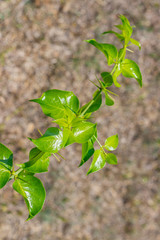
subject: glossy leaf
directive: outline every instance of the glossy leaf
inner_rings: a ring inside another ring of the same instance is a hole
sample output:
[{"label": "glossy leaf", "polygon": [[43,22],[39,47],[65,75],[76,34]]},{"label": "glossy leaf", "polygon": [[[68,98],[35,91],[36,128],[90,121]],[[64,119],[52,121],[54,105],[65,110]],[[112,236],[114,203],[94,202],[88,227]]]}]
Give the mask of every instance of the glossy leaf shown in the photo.
[{"label": "glossy leaf", "polygon": [[12,151],[7,148],[7,147],[0,143],[0,189],[4,187],[8,181],[10,177],[11,173],[11,171],[13,163],[13,155]]},{"label": "glossy leaf", "polygon": [[118,146],[118,142],[119,142],[117,133],[116,135],[114,135],[106,139],[104,147],[109,151],[111,151],[115,150]]},{"label": "glossy leaf", "polygon": [[37,148],[33,148],[30,152],[29,155],[29,161],[23,164],[18,164],[19,167],[23,168],[28,171],[33,173],[37,173],[46,172],[48,171],[49,163],[49,158],[51,155],[52,154],[45,152],[47,153],[43,152]]},{"label": "glossy leaf", "polygon": [[86,161],[88,161],[91,156],[93,155],[94,151],[94,143],[96,140],[94,136],[98,137],[97,136],[97,128],[96,130],[93,137],[90,137],[92,138],[88,140],[88,142],[82,144],[82,155],[81,162],[79,166],[79,167],[83,165]]},{"label": "glossy leaf", "polygon": [[132,38],[130,38],[130,42],[135,45],[139,47],[139,50],[141,50],[141,44],[136,40]]},{"label": "glossy leaf", "polygon": [[108,72],[103,72],[102,71],[101,76],[105,84],[105,87],[109,87],[113,84],[113,80],[112,75]]},{"label": "glossy leaf", "polygon": [[78,111],[79,107],[79,101],[77,97],[71,92],[54,89],[55,90],[49,90],[43,93],[41,97],[37,99],[30,100],[30,101],[39,103],[40,104],[45,115],[49,116],[55,119],[55,120],[57,119],[66,118],[68,115],[68,111],[67,107],[71,109],[71,111],[75,112],[76,113]]},{"label": "glossy leaf", "polygon": [[65,140],[66,141],[63,136],[63,132],[59,129],[55,127],[50,127],[52,128],[48,128],[44,135],[37,139],[33,139],[29,138],[36,146],[39,149],[43,152],[55,153],[59,151],[64,145]]},{"label": "glossy leaf", "polygon": [[[91,113],[97,111],[100,107],[102,103],[102,94],[99,94],[99,90],[97,90],[93,95],[93,100],[89,101],[88,103],[81,107],[79,112],[81,113],[86,109],[88,110],[84,113],[86,114],[87,113]],[[92,105],[88,108],[88,107],[92,101],[94,101]],[[97,93],[98,95],[96,98]]]},{"label": "glossy leaf", "polygon": [[122,75],[128,78],[135,78],[141,87],[142,87],[142,76],[139,68],[137,64],[132,60],[128,59],[124,59],[124,61],[123,61],[121,66],[122,68],[121,67],[122,71]]},{"label": "glossy leaf", "polygon": [[108,65],[114,64],[113,63],[115,59],[116,61],[117,55],[118,53],[116,48],[115,46],[111,44],[101,43],[98,42],[94,39],[90,39],[92,40],[86,40],[86,41],[94,46],[102,52],[103,52],[103,53],[106,57],[108,61]]},{"label": "glossy leaf", "polygon": [[29,211],[29,215],[27,220],[29,220],[31,219],[41,210],[45,200],[45,196],[46,196],[45,190],[40,180],[32,175],[25,173],[21,172],[23,173],[20,173],[13,184],[13,187],[15,191],[22,195],[26,203],[27,207]]},{"label": "glossy leaf", "polygon": [[113,165],[117,165],[117,157],[112,153],[108,153],[106,156],[106,162]]},{"label": "glossy leaf", "polygon": [[86,161],[88,161],[90,157],[94,154],[94,149],[93,144],[90,139],[88,142],[82,144],[82,157],[81,162],[79,166],[79,167],[83,165]]},{"label": "glossy leaf", "polygon": [[111,106],[114,105],[114,102],[112,98],[107,92],[106,90],[105,93],[105,103],[107,106]]},{"label": "glossy leaf", "polygon": [[72,128],[72,132],[74,137],[75,142],[80,143],[84,143],[88,141],[93,135],[95,132],[96,126],[97,125],[90,122],[84,121],[80,123],[75,126],[77,127]]},{"label": "glossy leaf", "polygon": [[96,150],[94,153],[94,157],[88,172],[87,175],[94,172],[98,171],[104,167],[106,163],[105,156],[105,155],[101,149],[100,150]]}]

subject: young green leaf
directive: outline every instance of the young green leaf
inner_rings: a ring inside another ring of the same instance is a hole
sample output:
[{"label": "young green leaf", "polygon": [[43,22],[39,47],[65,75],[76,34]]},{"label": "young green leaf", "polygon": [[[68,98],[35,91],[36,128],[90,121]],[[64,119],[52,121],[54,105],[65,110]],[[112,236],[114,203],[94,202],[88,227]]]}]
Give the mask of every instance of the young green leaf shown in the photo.
[{"label": "young green leaf", "polygon": [[122,71],[122,75],[128,78],[135,78],[141,87],[142,87],[142,76],[139,68],[137,64],[132,60],[128,59],[124,59],[121,66]]},{"label": "young green leaf", "polygon": [[52,128],[48,128],[44,135],[37,139],[33,139],[29,138],[36,146],[37,148],[43,152],[54,153],[58,152],[64,145],[64,143],[66,140],[63,135],[63,131],[55,127],[50,127]]},{"label": "young green leaf", "polygon": [[105,103],[107,106],[111,106],[114,105],[114,102],[112,98],[107,92],[108,91],[103,92],[105,93]]},{"label": "young green leaf", "polygon": [[30,101],[39,103],[40,104],[45,115],[49,116],[55,119],[56,120],[62,118],[66,118],[66,108],[69,107],[72,111],[76,113],[78,111],[79,107],[79,101],[77,97],[72,93],[74,92],[65,91],[54,89],[53,90],[49,90],[43,93],[41,97],[37,99],[30,100]]},{"label": "young green leaf", "polygon": [[130,42],[135,45],[139,47],[139,50],[141,50],[141,44],[136,40],[132,38],[130,38]]},{"label": "young green leaf", "polygon": [[114,165],[117,165],[117,160],[116,156],[112,153],[108,153],[105,157],[107,163]]},{"label": "young green leaf", "polygon": [[87,40],[85,41],[91,44],[101,51],[106,57],[108,61],[108,65],[112,65],[114,61],[115,59],[116,61],[117,55],[118,53],[116,48],[115,46],[111,44],[101,43],[98,42],[94,39],[90,39],[92,40]]},{"label": "young green leaf", "polygon": [[0,144],[0,189],[4,187],[8,181],[10,177],[11,173],[11,171],[13,163],[13,154],[11,150],[10,150],[5,146],[1,143]]},{"label": "young green leaf", "polygon": [[96,150],[94,153],[93,161],[92,162],[88,172],[87,171],[87,175],[94,172],[98,171],[104,167],[106,163],[105,156],[105,155],[101,149],[100,150]]},{"label": "young green leaf", "polygon": [[117,133],[116,135],[114,135],[106,139],[104,147],[109,151],[111,151],[115,150],[118,146],[118,142],[119,142]]},{"label": "young green leaf", "polygon": [[29,154],[29,161],[25,163],[21,164],[18,164],[18,166],[30,172],[35,173],[47,172],[48,171],[49,163],[49,158],[51,155],[52,154],[45,152],[47,153],[43,152],[37,148],[33,148],[33,150],[32,148]]},{"label": "young green leaf", "polygon": [[110,87],[113,83],[113,79],[112,75],[108,72],[103,72],[102,71],[101,76],[105,84],[105,87]]},{"label": "young green leaf", "polygon": [[68,122],[65,118],[61,118],[53,121],[52,122],[57,124],[61,127],[68,127]]},{"label": "young green leaf", "polygon": [[72,132],[74,137],[75,142],[78,143],[84,143],[86,142],[94,135],[96,127],[96,124],[94,124],[90,122],[82,121],[84,122],[82,122],[78,124],[77,125],[77,126],[72,128]]},{"label": "young green leaf", "polygon": [[122,31],[122,35],[124,36],[125,41],[125,45],[127,45],[130,40],[130,38],[132,34],[133,30],[130,24],[130,23],[126,17],[122,15],[120,15],[120,18],[122,22],[123,27]]},{"label": "young green leaf", "polygon": [[16,191],[23,196],[26,203],[27,207],[29,211],[29,215],[27,220],[29,220],[33,218],[42,208],[45,200],[45,196],[46,196],[45,190],[40,180],[32,175],[23,172],[21,173],[20,173],[13,184],[13,187],[15,191]]}]

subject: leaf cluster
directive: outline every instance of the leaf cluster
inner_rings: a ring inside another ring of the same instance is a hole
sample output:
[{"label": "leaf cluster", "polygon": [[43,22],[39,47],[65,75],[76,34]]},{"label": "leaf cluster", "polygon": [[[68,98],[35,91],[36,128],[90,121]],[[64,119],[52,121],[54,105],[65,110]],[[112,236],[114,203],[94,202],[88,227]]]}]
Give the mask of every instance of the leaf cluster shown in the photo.
[{"label": "leaf cluster", "polygon": [[[105,71],[100,74],[100,79],[97,79],[97,83],[93,83],[97,88],[93,95],[93,97],[89,102],[82,106],[80,106],[79,99],[70,91],[64,91],[56,89],[45,91],[40,98],[31,100],[30,101],[40,105],[44,114],[52,119],[52,122],[58,125],[58,127],[50,127],[38,139],[28,138],[36,146],[29,152],[29,160],[26,162],[21,164],[17,164],[18,168],[15,172],[13,164],[13,152],[1,143],[0,144],[0,188],[4,187],[9,180],[14,180],[13,185],[13,189],[23,196],[29,211],[29,215],[27,220],[31,219],[41,210],[45,200],[45,191],[42,182],[34,175],[40,173],[47,172],[50,161],[50,156],[53,155],[59,162],[59,158],[63,158],[59,152],[62,149],[73,143],[77,143],[82,145],[82,156],[79,167],[86,163],[93,155],[93,159],[87,174],[90,174],[103,168],[107,164],[117,164],[117,159],[116,155],[112,153],[118,146],[118,134],[108,137],[105,141],[104,145],[98,140],[97,127],[96,123],[91,122],[91,114],[99,109],[102,104],[102,93],[105,97],[105,104],[111,107],[114,103],[113,95],[117,95],[108,89],[114,84],[117,87],[121,87],[117,79],[120,74],[128,78],[135,78],[141,87],[142,85],[142,78],[140,70],[138,66],[133,60],[125,58],[126,52],[131,44],[137,45],[141,49],[140,43],[131,37],[133,30],[133,26],[131,26],[127,18],[120,14],[120,18],[123,24],[115,26],[122,32],[108,31],[102,34],[114,34],[121,42],[123,46],[119,51],[114,45],[106,43],[100,43],[93,39],[86,41],[103,53],[107,60],[108,65],[114,65],[112,71],[110,72]],[[95,142],[98,142],[99,148],[95,150]]]}]

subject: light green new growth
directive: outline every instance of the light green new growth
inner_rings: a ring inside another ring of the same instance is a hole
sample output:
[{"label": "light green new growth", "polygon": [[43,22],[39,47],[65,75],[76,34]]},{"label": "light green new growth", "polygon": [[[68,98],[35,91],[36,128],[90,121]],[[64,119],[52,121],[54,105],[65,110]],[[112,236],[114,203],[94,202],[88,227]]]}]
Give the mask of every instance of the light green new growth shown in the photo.
[{"label": "light green new growth", "polygon": [[[132,51],[128,48],[133,44],[137,46],[141,49],[140,43],[131,37],[133,29],[127,18],[120,14],[120,18],[123,24],[115,26],[119,32],[111,31],[104,32],[103,34],[113,34],[119,39],[122,44],[122,48],[118,50],[114,45],[106,43],[100,43],[93,39],[86,41],[95,47],[105,55],[108,65],[113,65],[112,72],[101,72],[101,79],[97,79],[98,83],[94,84],[97,88],[93,95],[93,99],[83,106],[80,107],[79,101],[73,92],[54,89],[44,92],[40,98],[31,100],[33,102],[39,103],[44,114],[54,119],[54,123],[58,124],[60,128],[54,127],[48,128],[45,133],[40,135],[42,136],[37,139],[28,138],[36,145],[29,153],[29,161],[21,164],[17,164],[18,168],[15,172],[13,165],[13,153],[6,147],[0,143],[0,188],[4,187],[9,180],[14,180],[13,185],[14,190],[23,196],[29,211],[28,220],[32,218],[42,209],[45,199],[45,190],[40,180],[34,176],[37,173],[48,172],[49,162],[50,162],[49,158],[52,154],[59,161],[58,156],[63,158],[59,152],[63,148],[71,144],[76,143],[82,144],[82,158],[79,166],[82,166],[93,154],[93,159],[87,174],[89,174],[100,170],[107,164],[117,164],[117,157],[109,151],[114,151],[118,146],[118,135],[108,137],[103,146],[97,138],[97,124],[88,121],[92,113],[96,111],[101,107],[102,101],[102,94],[105,94],[105,103],[107,106],[111,106],[115,103],[111,95],[117,95],[108,89],[113,83],[117,87],[121,86],[117,79],[120,74],[128,78],[135,78],[142,88],[142,78],[140,70],[138,66],[133,60],[124,58],[126,57],[126,51]],[[95,140],[99,145],[99,149],[95,150],[94,146]]]}]

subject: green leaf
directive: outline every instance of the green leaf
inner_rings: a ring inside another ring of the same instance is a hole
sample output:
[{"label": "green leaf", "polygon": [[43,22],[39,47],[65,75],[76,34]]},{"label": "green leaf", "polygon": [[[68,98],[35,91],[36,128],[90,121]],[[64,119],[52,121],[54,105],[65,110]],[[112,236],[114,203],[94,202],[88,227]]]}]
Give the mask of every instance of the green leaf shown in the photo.
[{"label": "green leaf", "polygon": [[29,138],[36,146],[39,149],[43,152],[54,153],[58,152],[64,145],[66,140],[63,135],[63,131],[55,127],[50,127],[52,128],[48,128],[44,135],[37,139],[33,139]]},{"label": "green leaf", "polygon": [[97,136],[97,128],[96,130],[93,137],[90,137],[92,138],[88,140],[88,142],[82,144],[82,155],[81,162],[79,166],[79,167],[83,165],[86,161],[88,161],[91,156],[93,155],[94,151],[94,143],[96,140],[94,136],[98,137]]},{"label": "green leaf", "polygon": [[113,80],[112,75],[108,72],[103,72],[102,71],[101,76],[105,84],[105,87],[109,87],[113,84]]},{"label": "green leaf", "polygon": [[123,30],[123,25],[121,24],[117,25],[113,25],[120,30]]},{"label": "green leaf", "polygon": [[139,68],[137,64],[132,60],[128,59],[124,59],[124,62],[123,60],[121,67],[122,65],[122,75],[128,78],[135,78],[141,87],[142,87],[142,76]]},{"label": "green leaf", "polygon": [[84,143],[88,141],[93,135],[95,132],[96,126],[97,125],[90,122],[83,121],[83,122],[78,123],[76,127],[72,128],[72,132],[74,137],[75,142],[80,143]]},{"label": "green leaf", "polygon": [[117,165],[117,160],[116,156],[112,153],[108,153],[106,156],[106,162],[113,165]]},{"label": "green leaf", "polygon": [[69,114],[67,107],[72,111],[76,113],[78,111],[79,107],[79,101],[77,97],[72,93],[74,92],[64,91],[55,89],[53,90],[49,90],[43,93],[41,97],[37,99],[30,100],[30,101],[39,103],[40,104],[45,115],[49,116],[55,119],[55,120],[63,118],[67,118],[67,117]]},{"label": "green leaf", "polygon": [[113,81],[115,86],[117,87],[121,87],[121,86],[117,81],[117,77],[121,74],[122,70],[121,68],[121,64],[119,63],[117,66],[117,67],[113,75]]},{"label": "green leaf", "polygon": [[49,163],[49,158],[51,155],[52,154],[45,152],[47,153],[43,152],[37,148],[33,148],[33,150],[32,148],[29,154],[29,161],[23,164],[18,164],[19,167],[23,168],[28,171],[33,173],[37,173],[46,172],[48,171]]},{"label": "green leaf", "polygon": [[116,149],[118,145],[119,140],[118,139],[118,135],[116,135],[118,134],[114,135],[106,139],[104,147],[109,151],[112,151]]},{"label": "green leaf", "polygon": [[93,144],[90,139],[88,142],[82,144],[82,157],[81,162],[79,166],[79,167],[83,165],[86,161],[88,161],[90,157],[94,154],[94,149]]},{"label": "green leaf", "polygon": [[13,163],[13,154],[11,150],[10,150],[5,146],[1,143],[0,144],[0,189],[4,187],[8,181],[10,177]]},{"label": "green leaf", "polygon": [[139,47],[139,50],[141,50],[141,44],[136,40],[132,38],[130,38],[130,42],[135,45]]},{"label": "green leaf", "polygon": [[13,184],[13,187],[15,191],[16,191],[23,196],[26,203],[27,207],[29,211],[29,215],[27,220],[29,220],[33,218],[42,208],[45,200],[45,196],[46,196],[45,190],[40,180],[32,175],[25,173],[21,172],[23,173],[20,173]]},{"label": "green leaf", "polygon": [[115,46],[111,44],[101,43],[98,42],[94,39],[90,39],[92,40],[87,40],[85,41],[91,44],[101,51],[106,57],[108,61],[108,65],[110,65],[114,63],[114,60],[116,60],[117,56],[118,53],[116,48]]},{"label": "green leaf", "polygon": [[114,105],[114,102],[112,98],[107,92],[108,91],[103,92],[105,93],[105,103],[107,106],[111,106]]},{"label": "green leaf", "polygon": [[133,30],[128,19],[124,16],[122,15],[120,15],[120,18],[122,22],[123,27],[122,32],[123,37],[124,35],[125,41],[125,45],[127,45],[130,40],[130,38],[132,34]]},{"label": "green leaf", "polygon": [[[97,89],[93,95],[93,99],[86,104],[80,108],[79,113],[81,113],[86,109],[88,110],[84,113],[86,114],[87,113],[91,113],[97,111],[100,107],[102,103],[102,96],[103,95],[99,94],[99,89],[98,91]],[[88,109],[88,107],[93,100],[95,101],[93,103]],[[96,98],[97,93],[98,95]]]},{"label": "green leaf", "polygon": [[118,33],[114,31],[107,31],[102,33],[104,36],[104,34],[113,33],[120,41],[124,41],[124,36],[123,35]]},{"label": "green leaf", "polygon": [[106,163],[105,156],[102,150],[100,149],[101,150],[96,150],[94,153],[94,157],[88,172],[87,175],[94,172],[98,171],[104,167]]}]

